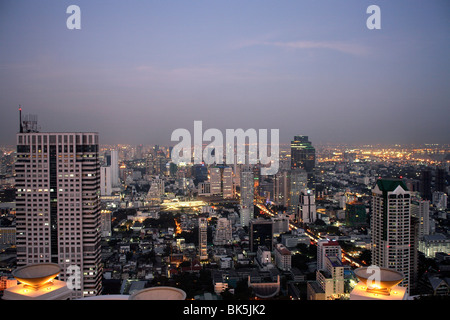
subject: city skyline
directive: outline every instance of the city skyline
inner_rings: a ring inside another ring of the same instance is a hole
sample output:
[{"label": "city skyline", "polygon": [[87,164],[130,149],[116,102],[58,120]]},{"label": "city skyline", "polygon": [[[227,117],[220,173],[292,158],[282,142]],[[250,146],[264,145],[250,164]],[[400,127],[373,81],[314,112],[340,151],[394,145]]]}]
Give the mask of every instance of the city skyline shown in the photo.
[{"label": "city skyline", "polygon": [[[0,55],[0,101],[4,122],[0,129],[0,144],[13,144],[18,127],[18,108],[21,104],[25,114],[37,114],[43,132],[99,131],[100,144],[169,144],[171,132],[178,128],[193,129],[193,120],[202,120],[207,128],[280,129],[280,143],[288,143],[294,135],[307,134],[314,145],[325,143],[449,143],[450,130],[446,124],[450,95],[446,87],[450,74],[447,13],[450,6],[444,1],[435,1],[424,4],[419,1],[355,1],[337,2],[324,0],[317,4],[305,1],[287,2],[170,2],[110,2],[106,5],[91,1],[63,2],[49,1],[44,3],[3,1],[0,5],[0,41],[2,48]],[[381,30],[368,30],[366,8],[373,3],[381,8]],[[81,7],[81,30],[68,30],[66,8],[73,4]]]}]

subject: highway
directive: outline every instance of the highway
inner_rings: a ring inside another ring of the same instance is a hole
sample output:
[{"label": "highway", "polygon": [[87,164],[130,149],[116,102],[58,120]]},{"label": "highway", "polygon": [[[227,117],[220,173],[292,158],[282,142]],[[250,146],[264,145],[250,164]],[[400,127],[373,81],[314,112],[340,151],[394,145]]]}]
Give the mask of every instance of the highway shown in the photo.
[{"label": "highway", "polygon": [[[352,266],[359,267],[363,267],[366,265],[359,260],[351,256],[343,250],[341,248],[342,252],[342,258],[349,262]],[[304,230],[306,235],[311,239],[311,243],[317,245],[317,241],[321,239],[307,228],[306,230]],[[261,204],[255,204],[257,207],[267,215],[271,216],[271,217],[275,216],[275,213],[274,213],[265,206]],[[298,225],[291,222],[289,224],[291,229],[299,229],[297,228],[303,229]]]}]

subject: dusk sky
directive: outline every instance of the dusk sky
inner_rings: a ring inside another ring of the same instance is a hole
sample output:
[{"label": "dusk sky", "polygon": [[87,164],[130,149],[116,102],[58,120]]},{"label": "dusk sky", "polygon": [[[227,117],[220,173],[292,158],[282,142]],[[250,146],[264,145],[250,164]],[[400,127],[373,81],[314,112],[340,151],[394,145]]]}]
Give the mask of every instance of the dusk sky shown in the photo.
[{"label": "dusk sky", "polygon": [[[450,0],[396,0],[170,0],[150,1],[48,0],[44,1],[0,0],[0,105],[1,109],[0,144],[14,144],[18,126],[18,106],[22,104],[23,114],[37,114],[42,131],[94,131],[100,133],[100,143],[158,144],[169,145],[172,131],[178,128],[185,128],[193,132],[193,120],[203,120],[203,128],[234,129],[280,129],[280,143],[289,143],[295,135],[308,135],[313,144],[329,142],[356,143],[450,143]],[[70,30],[66,27],[67,7],[73,4],[81,8],[81,30]],[[381,30],[368,30],[366,8],[377,4],[381,10]]]}]

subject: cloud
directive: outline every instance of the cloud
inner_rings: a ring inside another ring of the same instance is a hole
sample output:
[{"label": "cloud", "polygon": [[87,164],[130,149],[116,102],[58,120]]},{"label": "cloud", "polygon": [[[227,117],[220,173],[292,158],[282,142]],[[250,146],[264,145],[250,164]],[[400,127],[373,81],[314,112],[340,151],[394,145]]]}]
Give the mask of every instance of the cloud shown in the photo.
[{"label": "cloud", "polygon": [[335,41],[302,41],[280,42],[266,42],[257,43],[260,45],[273,46],[286,48],[301,49],[325,49],[337,51],[348,54],[355,55],[363,55],[368,53],[368,49],[361,45],[343,42]]}]

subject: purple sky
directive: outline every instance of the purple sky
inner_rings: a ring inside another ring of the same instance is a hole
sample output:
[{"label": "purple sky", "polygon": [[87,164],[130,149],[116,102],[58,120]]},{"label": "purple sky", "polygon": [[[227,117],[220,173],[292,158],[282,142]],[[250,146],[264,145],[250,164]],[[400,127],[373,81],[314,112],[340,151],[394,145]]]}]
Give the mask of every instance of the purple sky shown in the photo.
[{"label": "purple sky", "polygon": [[[18,104],[22,105],[25,114],[37,114],[43,131],[99,131],[101,143],[169,144],[172,131],[178,128],[185,128],[193,132],[193,120],[202,120],[204,128],[280,129],[280,143],[288,143],[296,134],[308,135],[313,143],[326,142],[359,143],[450,143],[449,115],[450,99],[450,1],[382,0],[262,0],[98,1],[51,1],[1,0],[0,5],[0,103],[1,109],[0,144],[13,144],[18,127]],[[381,30],[370,30],[366,27],[367,7],[373,3],[381,8]],[[76,3],[81,9],[81,30],[68,30],[66,7]]]}]

